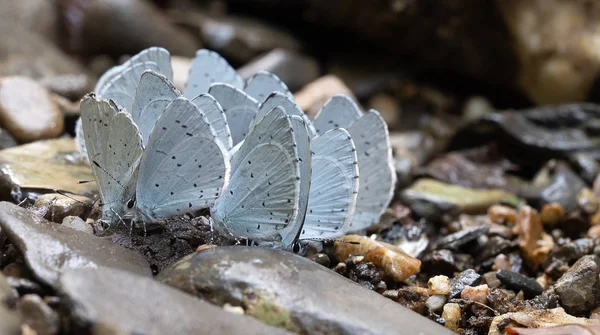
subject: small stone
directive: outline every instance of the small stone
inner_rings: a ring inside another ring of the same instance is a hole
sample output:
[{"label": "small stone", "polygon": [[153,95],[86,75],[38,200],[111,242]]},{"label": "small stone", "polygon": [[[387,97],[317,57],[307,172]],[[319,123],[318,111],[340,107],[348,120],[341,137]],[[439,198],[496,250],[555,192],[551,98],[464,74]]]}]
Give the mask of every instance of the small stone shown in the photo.
[{"label": "small stone", "polygon": [[92,226],[78,216],[66,216],[62,221],[62,225],[78,231],[86,233],[92,235],[94,234],[94,230]]},{"label": "small stone", "polygon": [[25,323],[35,331],[39,335],[52,335],[57,334],[60,330],[59,315],[51,308],[37,295],[31,294],[27,294],[20,299],[18,306],[19,311]]},{"label": "small stone", "polygon": [[60,223],[68,216],[88,217],[86,216],[92,210],[92,200],[86,197],[73,194],[66,195],[55,193],[49,193],[38,196],[33,206],[33,210],[41,214],[46,219],[53,222]]},{"label": "small stone", "polygon": [[401,249],[387,243],[375,241],[365,236],[351,235],[347,235],[334,242],[334,254],[337,260],[344,260],[353,255],[364,256],[365,262],[371,262],[377,267],[383,270],[385,274],[397,281],[403,281],[420,270],[421,262],[405,253]]},{"label": "small stone", "polygon": [[63,133],[64,127],[63,115],[53,99],[45,88],[33,80],[25,77],[19,77],[15,76],[0,78],[0,122],[20,143],[30,142],[42,139],[48,139],[57,137]]},{"label": "small stone", "polygon": [[246,80],[259,71],[268,71],[278,76],[288,87],[293,93],[316,79],[320,76],[320,71],[318,62],[313,58],[295,51],[286,49],[274,49],[268,53],[252,60],[251,62],[238,69],[240,76]]},{"label": "small stone", "polygon": [[171,62],[173,73],[173,84],[182,92],[188,82],[190,66],[191,68],[192,59],[188,57],[176,56],[171,56]]},{"label": "small stone", "polygon": [[516,223],[517,224],[516,228],[519,232],[519,245],[522,255],[532,269],[536,269],[543,260],[544,255],[540,255],[538,248],[539,248],[538,241],[543,239],[543,227],[537,211],[529,206],[524,206],[519,211]]},{"label": "small stone", "polygon": [[577,196],[577,200],[578,208],[582,210],[586,215],[592,215],[598,211],[600,204],[599,200],[593,192],[588,188],[582,188]]},{"label": "small stone", "polygon": [[239,315],[245,315],[245,313],[244,309],[240,306],[233,306],[227,303],[226,302],[223,306],[223,309],[228,312]]},{"label": "small stone", "polygon": [[429,296],[427,289],[420,287],[413,286],[409,287],[405,287],[398,290],[398,296],[396,300],[397,303],[417,313],[424,315],[427,311],[426,301],[428,300]]},{"label": "small stone", "polygon": [[523,292],[527,298],[532,298],[536,296],[541,294],[543,290],[542,286],[534,279],[509,270],[498,270],[496,273],[497,278],[508,288],[516,292],[523,291]]},{"label": "small stone", "polygon": [[487,226],[481,226],[468,229],[464,229],[455,233],[445,236],[437,241],[437,249],[446,249],[453,250],[457,251],[463,246],[475,240],[479,237],[487,233],[489,229]]},{"label": "small stone", "polygon": [[369,101],[367,105],[369,109],[374,109],[380,112],[381,116],[383,117],[391,131],[392,130],[396,129],[401,118],[401,108],[399,102],[394,98],[388,94],[384,93],[378,93],[372,97]]},{"label": "small stone", "polygon": [[432,295],[427,299],[426,304],[427,308],[432,312],[434,312],[438,311],[442,309],[447,300],[445,295]]},{"label": "small stone", "polygon": [[313,255],[308,258],[315,262],[326,267],[329,267],[330,265],[330,259],[326,254],[322,253],[317,253]]},{"label": "small stone", "polygon": [[483,282],[484,282],[491,288],[496,288],[500,287],[502,283],[501,282],[497,277],[495,272],[487,272],[482,276],[483,278]]},{"label": "small stone", "polygon": [[28,210],[7,202],[0,202],[0,227],[14,245],[23,255],[24,259],[35,277],[45,284],[56,285],[60,274],[67,269],[104,266],[122,269],[141,275],[150,276],[151,272],[147,261],[140,254],[124,248],[98,237],[46,221],[42,218],[36,216]]},{"label": "small stone", "polygon": [[464,121],[471,121],[476,120],[485,116],[486,115],[495,111],[493,106],[491,104],[485,97],[479,96],[474,96],[469,98],[464,104],[462,113]]},{"label": "small stone", "polygon": [[590,228],[586,233],[586,237],[593,239],[600,239],[600,225],[595,225],[591,227]]},{"label": "small stone", "polygon": [[432,295],[445,295],[449,294],[450,290],[450,280],[447,276],[439,275],[437,276],[431,277],[428,282],[429,294]]},{"label": "small stone", "polygon": [[344,94],[356,101],[358,101],[352,92],[338,77],[331,75],[326,75],[315,80],[304,87],[298,92],[294,94],[296,102],[301,109],[310,117],[314,117],[317,112],[318,112],[328,99],[337,94]]},{"label": "small stone", "polygon": [[423,258],[422,271],[431,274],[442,274],[450,276],[455,272],[465,270],[473,266],[473,260],[470,255],[453,252],[449,250],[441,249],[443,250],[435,250],[428,254]]},{"label": "small stone", "polygon": [[445,327],[453,331],[458,330],[461,316],[461,310],[460,306],[456,303],[449,303],[444,305],[443,310],[442,317],[445,321]]},{"label": "small stone", "polygon": [[461,299],[465,299],[475,301],[483,304],[487,304],[487,298],[486,298],[489,289],[487,285],[483,284],[475,287],[471,286],[466,286],[461,293]]},{"label": "small stone", "polygon": [[490,217],[491,221],[497,224],[504,225],[508,223],[512,223],[516,222],[517,215],[517,211],[513,208],[501,205],[492,205],[488,210],[488,216]]},{"label": "small stone", "polygon": [[[570,330],[563,331],[559,328],[551,328],[552,327],[565,324],[596,325],[600,323],[596,320],[591,320],[587,318],[580,318],[567,314],[564,309],[560,308],[546,309],[529,308],[515,312],[510,312],[494,317],[489,329],[488,335],[497,335],[506,334],[505,329],[507,324],[518,324],[519,326],[535,328],[550,328],[543,330],[552,331],[552,333],[544,332],[547,334],[561,335],[572,334],[577,334]],[[515,328],[519,330],[522,328]],[[516,329],[511,327],[512,330]]]},{"label": "small stone", "polygon": [[202,244],[204,245],[199,245],[196,250],[196,252],[200,252],[204,250],[207,250],[213,248],[218,247],[217,245],[213,244]]},{"label": "small stone", "polygon": [[594,256],[588,255],[582,257],[561,277],[557,281],[555,285],[555,289],[560,298],[561,305],[569,314],[580,315],[585,313],[597,305],[600,300],[600,285],[598,278],[600,272]]},{"label": "small stone", "polygon": [[543,205],[540,215],[542,223],[545,225],[554,225],[560,222],[564,218],[565,212],[561,204],[556,202],[552,202]]},{"label": "small stone", "polygon": [[481,277],[475,270],[471,269],[467,269],[459,274],[451,280],[451,284],[449,296],[450,299],[458,297],[466,286],[474,286],[478,285],[481,281]]},{"label": "small stone", "polygon": [[495,270],[510,270],[512,266],[509,257],[508,257],[504,254],[499,254],[501,255],[497,255],[494,259],[494,263],[492,267]]},{"label": "small stone", "polygon": [[[494,257],[503,253],[508,253],[517,247],[517,243],[501,237],[497,236],[491,236],[483,246],[481,251],[476,255],[476,261],[481,262]],[[495,258],[494,259],[494,263],[496,263]]]}]

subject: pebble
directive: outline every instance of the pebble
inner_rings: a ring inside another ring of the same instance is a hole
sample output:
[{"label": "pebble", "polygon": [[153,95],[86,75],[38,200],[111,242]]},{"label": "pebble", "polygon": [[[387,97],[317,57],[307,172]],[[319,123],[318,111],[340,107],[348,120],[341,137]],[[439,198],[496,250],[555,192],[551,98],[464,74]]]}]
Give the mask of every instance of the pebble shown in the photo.
[{"label": "pebble", "polygon": [[533,180],[533,189],[537,190],[535,198],[531,199],[533,203],[538,203],[542,204],[555,202],[560,203],[566,213],[569,213],[577,208],[577,196],[582,188],[586,187],[585,182],[571,169],[569,165],[564,162],[551,160],[537,173]]},{"label": "pebble", "polygon": [[511,251],[517,247],[517,243],[501,237],[497,236],[491,236],[483,246],[480,251],[476,256],[476,262],[481,262],[496,256],[502,253],[507,253]]},{"label": "pebble", "polygon": [[494,258],[493,269],[498,270],[510,270],[512,266],[511,262],[509,256],[508,258],[505,254],[501,254],[499,255],[498,255]]},{"label": "pebble", "polygon": [[366,236],[352,235],[348,235],[339,239],[334,242],[334,255],[339,261],[343,261],[352,256],[364,256],[364,262],[371,262],[377,267],[383,270],[387,276],[391,277],[396,281],[402,281],[406,279],[419,271],[422,263],[417,259],[410,256],[398,247],[382,242],[375,241]]},{"label": "pebble", "polygon": [[427,313],[427,305],[426,303],[429,297],[427,289],[421,287],[413,286],[408,287],[404,287],[397,290],[397,295],[394,300],[399,304],[419,314],[424,315]]},{"label": "pebble", "polygon": [[341,79],[333,75],[327,75],[318,78],[305,86],[293,95],[299,107],[310,117],[314,117],[328,99],[337,94],[344,94],[356,101],[358,101],[352,92]]},{"label": "pebble", "polygon": [[435,312],[441,310],[444,306],[446,302],[447,299],[445,295],[432,295],[427,299],[426,304],[427,308],[432,312]]},{"label": "pebble", "polygon": [[320,75],[320,70],[318,62],[313,58],[307,55],[292,50],[279,48],[271,51],[264,55],[257,57],[237,70],[240,76],[246,80],[259,71],[268,71],[278,76],[288,87],[293,93],[317,79]]},{"label": "pebble", "polygon": [[28,210],[7,202],[0,202],[0,226],[13,244],[22,254],[27,264],[35,277],[45,284],[56,286],[60,273],[68,269],[103,266],[126,270],[144,276],[150,276],[151,272],[147,261],[140,255],[103,239],[57,224],[51,223],[37,216]]},{"label": "pebble", "polygon": [[458,330],[461,316],[461,310],[460,306],[456,303],[449,303],[444,305],[443,310],[442,317],[445,322],[445,327],[453,331]]},{"label": "pebble", "polygon": [[450,299],[458,297],[466,286],[474,286],[478,285],[481,281],[481,277],[474,269],[468,269],[463,271],[451,280],[449,296]]},{"label": "pebble", "polygon": [[[259,318],[265,322],[304,333],[320,333],[324,328],[329,333],[362,334],[447,334],[438,325],[415,314],[396,303],[372,291],[364,289],[326,268],[307,259],[288,252],[264,248],[238,247],[213,248],[189,255],[164,270],[157,276],[158,280],[192,294],[209,299],[221,306],[224,302],[244,307],[246,314]],[[365,313],[365,311],[378,311],[375,313]]]},{"label": "pebble", "polygon": [[446,295],[450,293],[450,280],[447,276],[441,275],[437,275],[439,276],[432,276],[428,281],[429,295]]},{"label": "pebble", "polygon": [[463,290],[460,295],[461,299],[465,299],[475,301],[483,304],[487,304],[487,298],[486,298],[489,289],[487,285],[483,284],[475,287],[471,286],[466,286]]},{"label": "pebble", "polygon": [[78,153],[73,139],[57,139],[36,142],[7,149],[0,150],[0,159],[2,170],[11,172],[0,174],[0,196],[5,199],[13,199],[20,202],[31,194],[31,198],[41,193],[53,192],[58,189],[69,193],[93,196],[98,191],[94,182],[80,183],[78,181],[95,180],[89,164],[74,164],[73,160]]},{"label": "pebble", "polygon": [[517,226],[516,228],[519,232],[519,246],[521,250],[521,253],[532,269],[536,269],[543,260],[544,255],[540,253],[538,242],[542,239],[543,232],[543,227],[537,211],[529,206],[524,206],[519,211],[516,222]]},{"label": "pebble", "polygon": [[308,258],[316,263],[326,267],[329,267],[331,262],[329,256],[323,253],[316,253]]},{"label": "pebble", "polygon": [[102,324],[113,325],[120,333],[161,334],[290,334],[282,330],[267,326],[251,318],[227,312],[220,308],[160,283],[149,277],[136,275],[129,272],[106,268],[71,269],[60,276],[60,290],[68,299],[69,306],[75,317],[87,325]]},{"label": "pebble", "polygon": [[600,285],[598,277],[600,273],[599,267],[596,262],[595,256],[588,255],[582,257],[564,274],[556,281],[555,288],[556,292],[560,297],[560,303],[567,313],[575,315],[580,315],[585,313],[597,305],[600,300]]},{"label": "pebble", "polygon": [[22,296],[17,307],[23,319],[23,322],[26,324],[39,335],[54,335],[59,333],[60,329],[60,322],[58,314],[51,308],[44,301],[40,296],[32,294],[29,294]]},{"label": "pebble", "polygon": [[56,138],[63,133],[64,127],[63,116],[60,109],[46,89],[35,81],[26,77],[11,76],[13,77],[5,77],[0,79],[0,124],[10,132],[13,137],[22,143],[30,142],[42,139]]},{"label": "pebble", "polygon": [[88,223],[79,217],[77,216],[66,216],[62,221],[62,225],[78,231],[83,232],[90,235],[93,235],[94,231],[93,226]]},{"label": "pebble", "polygon": [[437,241],[437,249],[447,249],[457,251],[462,247],[471,242],[476,240],[479,237],[487,233],[490,227],[484,226],[479,227],[475,227],[461,230],[455,233],[445,236],[441,238]]},{"label": "pebble", "polygon": [[496,273],[496,277],[508,288],[516,292],[523,291],[525,297],[529,299],[541,294],[543,290],[542,286],[534,279],[509,270],[498,270]]},{"label": "pebble", "polygon": [[554,202],[544,204],[541,210],[540,217],[543,224],[550,226],[554,225],[560,222],[564,218],[565,212],[563,208],[560,203]]},{"label": "pebble", "polygon": [[66,195],[55,193],[49,193],[38,196],[33,206],[33,210],[39,213],[43,213],[43,217],[48,220],[53,222],[60,223],[68,216],[87,217],[87,214],[92,210],[92,200],[86,197],[73,194]]},{"label": "pebble", "polygon": [[[600,324],[600,320],[591,320],[587,318],[577,317],[567,314],[563,308],[558,307],[550,309],[539,309],[529,308],[516,312],[511,312],[496,316],[491,323],[488,335],[501,335],[506,334],[505,330],[506,324],[517,324],[521,326],[535,328],[547,328],[565,324]],[[550,331],[556,330],[556,333],[548,333],[558,335],[577,334],[569,331],[564,332],[557,328]]]},{"label": "pebble", "polygon": [[444,215],[453,215],[462,213],[473,214],[481,214],[485,213],[489,207],[500,202],[504,202],[517,205],[519,202],[519,198],[512,194],[499,189],[495,189],[483,190],[447,184],[433,179],[425,178],[421,178],[414,183],[400,194],[400,200],[412,210],[417,216],[432,220],[438,220]]},{"label": "pebble", "polygon": [[592,215],[597,212],[600,206],[600,202],[594,193],[588,188],[582,188],[577,196],[577,202],[578,208],[582,210],[586,215]]},{"label": "pebble", "polygon": [[487,213],[492,222],[502,225],[506,225],[508,223],[515,223],[517,216],[517,211],[513,208],[501,205],[494,205],[489,207]]},{"label": "pebble", "polygon": [[487,284],[489,288],[497,288],[501,286],[501,281],[497,278],[496,273],[492,271],[493,272],[488,272],[482,275],[483,279],[483,282]]},{"label": "pebble", "polygon": [[188,57],[178,56],[171,56],[171,62],[173,73],[173,83],[178,90],[183,91],[187,83],[189,76],[189,71],[192,63],[192,59]]},{"label": "pebble", "polygon": [[384,93],[377,93],[367,102],[368,109],[374,109],[380,112],[381,116],[383,117],[391,131],[397,128],[400,121],[402,112],[399,102],[395,98],[388,94]]},{"label": "pebble", "polygon": [[428,254],[423,258],[422,271],[431,274],[442,274],[450,276],[455,272],[465,270],[473,266],[473,259],[470,255],[454,252],[443,249],[441,250],[435,250]]},{"label": "pebble", "polygon": [[586,234],[586,237],[593,239],[600,239],[600,225],[595,225],[591,227],[590,227]]}]

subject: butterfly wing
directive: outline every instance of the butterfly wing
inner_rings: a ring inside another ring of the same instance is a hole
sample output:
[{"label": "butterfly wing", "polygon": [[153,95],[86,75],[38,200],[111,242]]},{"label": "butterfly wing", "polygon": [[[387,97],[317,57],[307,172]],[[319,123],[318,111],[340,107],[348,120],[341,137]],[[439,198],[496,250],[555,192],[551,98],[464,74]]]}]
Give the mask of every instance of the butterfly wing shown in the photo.
[{"label": "butterfly wing", "polygon": [[201,94],[191,100],[197,107],[200,111],[204,113],[208,121],[215,131],[216,135],[224,146],[226,150],[232,149],[232,139],[230,129],[227,120],[227,118],[221,106],[218,101],[208,94]]},{"label": "butterfly wing", "polygon": [[347,129],[354,140],[357,154],[359,171],[361,176],[355,214],[351,226],[351,230],[361,230],[379,222],[380,217],[388,206],[393,196],[396,179],[395,171],[393,165],[391,148],[387,126],[384,120],[376,110],[370,110]]},{"label": "butterfly wing", "polygon": [[210,206],[228,184],[230,167],[228,155],[203,113],[190,100],[180,97],[173,101],[162,114],[149,138],[147,147],[142,158],[137,186],[137,199],[138,207],[145,220],[154,221]]},{"label": "butterfly wing", "polygon": [[131,112],[132,118],[139,128],[142,135],[143,144],[145,145],[152,130],[157,120],[168,105],[181,94],[166,77],[152,70],[146,70],[141,77],[137,89]]},{"label": "butterfly wing", "polygon": [[345,129],[337,128],[326,132],[322,135],[315,138],[311,141],[312,159],[312,170],[311,185],[308,203],[308,209],[300,237],[301,239],[331,240],[343,235],[349,228],[355,210],[359,185],[357,156],[353,141],[350,135]]},{"label": "butterfly wing", "polygon": [[330,98],[316,115],[313,121],[313,124],[316,130],[317,134],[322,134],[327,131],[334,128],[343,128],[347,129],[351,124],[362,116],[362,113],[356,103],[349,97],[343,94],[339,94]]},{"label": "butterfly wing", "polygon": [[294,98],[292,94],[285,83],[274,74],[266,71],[260,71],[251,77],[248,81],[244,90],[247,93],[261,103],[273,92],[279,92],[281,93],[293,101]]},{"label": "butterfly wing", "polygon": [[102,100],[98,100],[92,95],[84,98],[81,104],[82,125],[91,164],[99,188],[102,201],[103,219],[111,223],[128,213],[130,209],[127,205],[135,196],[135,185],[139,163],[142,153],[141,135],[128,114],[123,112],[117,112],[117,107]]},{"label": "butterfly wing", "polygon": [[232,144],[234,146],[244,139],[248,133],[248,128],[258,109],[258,102],[243,91],[228,84],[224,84],[218,83],[211,86],[208,93],[213,96],[220,104],[225,114],[230,130],[232,138]]},{"label": "butterfly wing", "polygon": [[287,115],[295,115],[301,117],[305,123],[310,136],[312,139],[316,135],[316,131],[308,118],[295,102],[284,94],[280,92],[271,92],[268,96],[260,105],[256,114],[250,124],[249,129],[252,130],[256,124],[268,113],[275,107],[280,106],[284,109]]},{"label": "butterfly wing", "polygon": [[203,93],[207,93],[210,87],[214,83],[224,83],[229,84],[236,88],[241,89],[244,87],[244,81],[225,59],[221,57],[218,53],[206,49],[202,49],[197,51],[190,68],[188,82],[184,90],[184,96],[191,99]]},{"label": "butterfly wing", "polygon": [[285,113],[281,107],[277,107],[263,118],[250,133],[231,160],[231,181],[211,210],[211,215],[218,229],[225,230],[237,238],[246,238],[258,241],[273,242],[284,248],[290,247],[288,241],[296,238],[301,225],[298,219],[298,203],[300,191],[300,163],[291,120]]}]

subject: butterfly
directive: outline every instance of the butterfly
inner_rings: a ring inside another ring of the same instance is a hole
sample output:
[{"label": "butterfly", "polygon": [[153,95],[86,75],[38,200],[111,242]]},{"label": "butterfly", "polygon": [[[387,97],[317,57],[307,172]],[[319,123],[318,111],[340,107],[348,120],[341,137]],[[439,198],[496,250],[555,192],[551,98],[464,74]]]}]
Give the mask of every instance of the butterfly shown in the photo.
[{"label": "butterfly", "polygon": [[142,135],[129,113],[123,111],[115,102],[99,99],[93,94],[88,94],[81,102],[82,123],[88,154],[99,189],[102,202],[102,220],[111,224],[126,219],[135,219],[140,218],[145,222],[154,222],[176,215],[209,207],[219,195],[222,189],[228,185],[230,167],[228,154],[204,114],[194,103],[183,97],[178,97],[168,104],[158,118],[145,147],[142,144]]},{"label": "butterfly", "polygon": [[379,222],[379,219],[393,198],[396,180],[387,125],[385,121],[377,111],[371,110],[363,114],[355,103],[348,97],[344,95],[336,95],[328,100],[312,121],[317,133],[322,134],[331,129],[338,128],[345,128],[353,138],[357,153],[360,182],[356,207],[350,230],[355,231],[364,229]]}]

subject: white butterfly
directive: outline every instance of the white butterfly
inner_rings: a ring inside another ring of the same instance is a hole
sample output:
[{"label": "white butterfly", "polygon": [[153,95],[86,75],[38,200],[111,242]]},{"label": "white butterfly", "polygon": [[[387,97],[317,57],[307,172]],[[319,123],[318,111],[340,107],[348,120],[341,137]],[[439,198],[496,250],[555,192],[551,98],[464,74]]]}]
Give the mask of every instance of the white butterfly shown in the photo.
[{"label": "white butterfly", "polygon": [[98,184],[103,205],[103,220],[113,223],[123,219],[136,219],[139,214],[144,222],[154,222],[174,215],[209,207],[219,195],[222,189],[227,186],[230,166],[227,152],[216,136],[204,114],[190,101],[182,97],[178,97],[170,103],[160,115],[153,130],[150,134],[145,151],[142,146],[142,137],[131,117],[126,113],[118,110],[116,104],[97,99],[94,95],[88,95],[83,99],[81,106],[83,130],[92,166]]},{"label": "white butterfly", "polygon": [[336,95],[326,102],[322,109],[318,112],[313,121],[317,133],[322,134],[331,129],[338,128],[346,128],[352,137],[356,148],[360,178],[360,182],[356,209],[350,230],[355,231],[364,229],[379,222],[379,218],[383,214],[393,197],[396,178],[387,126],[384,120],[377,111],[371,110],[364,114],[360,111],[358,107],[351,99],[344,95]]}]

